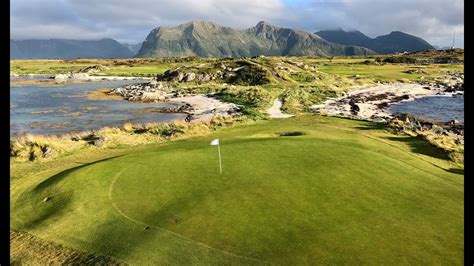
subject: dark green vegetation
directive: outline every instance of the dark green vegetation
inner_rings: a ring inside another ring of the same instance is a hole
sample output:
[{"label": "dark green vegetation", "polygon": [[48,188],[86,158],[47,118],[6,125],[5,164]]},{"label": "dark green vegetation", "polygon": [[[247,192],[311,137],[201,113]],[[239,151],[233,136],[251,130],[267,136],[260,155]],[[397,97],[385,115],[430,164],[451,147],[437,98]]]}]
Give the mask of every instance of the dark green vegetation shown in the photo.
[{"label": "dark green vegetation", "polygon": [[[444,158],[439,158],[435,149],[424,141],[390,134],[378,124],[318,116],[302,116],[295,118],[259,122],[255,124],[221,129],[210,135],[162,144],[111,150],[104,156],[91,151],[39,163],[13,163],[14,175],[11,190],[11,225],[13,229],[27,231],[39,237],[77,250],[108,256],[134,264],[258,264],[267,263],[284,265],[305,264],[444,264],[455,265],[463,263],[463,177],[458,168]],[[219,174],[216,148],[208,143],[213,138],[220,138],[224,174]]]},{"label": "dark green vegetation", "polygon": [[134,56],[134,53],[129,49],[115,40],[108,38],[97,40],[74,40],[60,39],[38,40],[14,40],[10,39],[10,59],[51,59],[84,58],[129,58]]},{"label": "dark green vegetation", "polygon": [[388,54],[400,52],[411,52],[425,50],[431,50],[435,48],[424,40],[418,37],[398,31],[393,31],[389,34],[377,37],[373,39],[365,35],[359,31],[345,31],[341,29],[337,30],[327,30],[316,32],[314,33],[328,41],[343,45],[353,45],[367,48],[381,54]]},{"label": "dark green vegetation", "polygon": [[301,56],[339,56],[364,55],[375,54],[371,50],[361,47],[341,45],[329,42],[314,34],[302,31],[274,26],[262,21],[254,27],[244,30],[238,30],[221,26],[211,22],[194,21],[174,27],[158,27],[150,32],[136,57],[170,57],[174,56],[231,57],[266,55]]}]

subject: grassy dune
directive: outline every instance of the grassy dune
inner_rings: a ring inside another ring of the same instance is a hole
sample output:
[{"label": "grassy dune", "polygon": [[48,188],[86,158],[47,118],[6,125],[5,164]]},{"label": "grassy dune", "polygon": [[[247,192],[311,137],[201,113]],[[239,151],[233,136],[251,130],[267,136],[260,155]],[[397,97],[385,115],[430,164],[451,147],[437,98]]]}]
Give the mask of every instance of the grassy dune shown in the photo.
[{"label": "grassy dune", "polygon": [[[438,150],[425,141],[409,137],[392,135],[376,124],[318,116],[302,116],[290,119],[262,121],[254,124],[220,129],[213,134],[162,144],[156,144],[108,152],[106,157],[85,158],[79,162],[75,156],[40,171],[30,168],[30,174],[13,182],[11,189],[11,225],[14,229],[27,231],[41,238],[81,251],[103,255],[133,264],[216,264],[234,265],[267,263],[281,265],[304,264],[442,264],[455,265],[463,263],[463,170],[457,168]],[[224,173],[219,175],[216,147],[209,145],[209,140],[220,138]]]}]

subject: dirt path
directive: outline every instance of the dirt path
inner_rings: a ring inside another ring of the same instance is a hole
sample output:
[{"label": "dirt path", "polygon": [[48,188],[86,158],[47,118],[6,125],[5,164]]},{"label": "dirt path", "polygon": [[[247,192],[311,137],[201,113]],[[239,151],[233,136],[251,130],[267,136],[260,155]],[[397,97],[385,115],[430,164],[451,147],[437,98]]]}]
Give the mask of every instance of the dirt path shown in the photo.
[{"label": "dirt path", "polygon": [[287,118],[295,116],[293,115],[281,113],[283,112],[281,110],[282,104],[281,100],[277,98],[274,102],[272,108],[271,106],[268,110],[267,108],[267,113],[269,114],[271,118]]}]

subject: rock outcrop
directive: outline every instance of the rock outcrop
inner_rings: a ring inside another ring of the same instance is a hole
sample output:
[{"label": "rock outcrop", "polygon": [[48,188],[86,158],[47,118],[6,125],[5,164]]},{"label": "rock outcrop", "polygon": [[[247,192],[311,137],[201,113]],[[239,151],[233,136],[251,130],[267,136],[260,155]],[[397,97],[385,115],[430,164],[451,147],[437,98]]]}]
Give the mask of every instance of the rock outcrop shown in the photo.
[{"label": "rock outcrop", "polygon": [[416,98],[430,95],[434,95],[442,93],[444,89],[433,87],[425,86],[418,84],[409,84],[397,83],[395,84],[386,84],[380,85],[366,89],[352,91],[345,95],[335,99],[330,99],[321,104],[312,106],[313,111],[317,113],[329,115],[384,122],[394,116],[388,111],[388,107],[392,104]]},{"label": "rock outcrop", "polygon": [[151,82],[129,85],[122,87],[116,88],[110,91],[109,94],[114,95],[118,95],[122,96],[126,100],[130,101],[151,102],[161,102],[173,96],[172,89],[166,86],[161,82],[159,82],[155,79],[149,81]]}]

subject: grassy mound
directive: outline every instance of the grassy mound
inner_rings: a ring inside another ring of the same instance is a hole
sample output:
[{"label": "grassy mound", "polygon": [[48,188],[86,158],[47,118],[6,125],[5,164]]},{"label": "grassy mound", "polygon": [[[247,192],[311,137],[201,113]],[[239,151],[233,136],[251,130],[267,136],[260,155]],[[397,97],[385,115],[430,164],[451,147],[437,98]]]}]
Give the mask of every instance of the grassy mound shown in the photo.
[{"label": "grassy mound", "polygon": [[[72,168],[59,167],[16,182],[12,192],[12,227],[78,250],[105,255],[133,264],[259,264],[266,263],[287,265],[298,264],[396,263],[411,264],[461,264],[463,260],[463,175],[443,158],[434,158],[431,152],[433,147],[418,139],[395,136],[370,123],[325,117],[304,116],[296,118],[260,122],[254,125],[222,129],[213,134],[159,145],[149,145],[115,157],[91,162]],[[219,174],[217,151],[208,141],[220,138],[224,173]],[[296,136],[282,133],[304,132]]]}]

